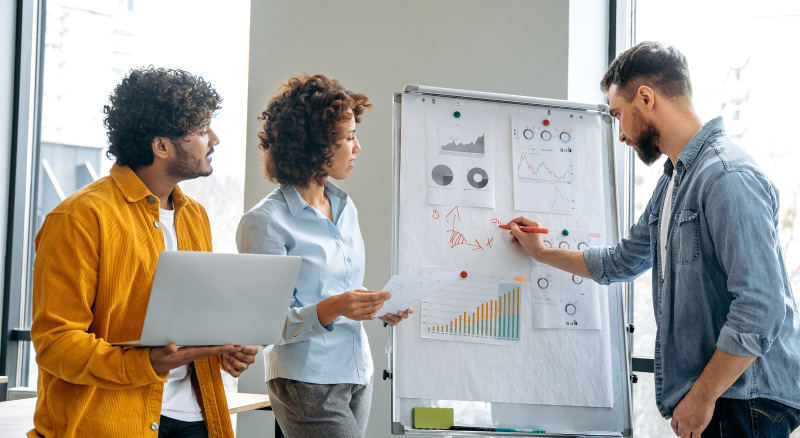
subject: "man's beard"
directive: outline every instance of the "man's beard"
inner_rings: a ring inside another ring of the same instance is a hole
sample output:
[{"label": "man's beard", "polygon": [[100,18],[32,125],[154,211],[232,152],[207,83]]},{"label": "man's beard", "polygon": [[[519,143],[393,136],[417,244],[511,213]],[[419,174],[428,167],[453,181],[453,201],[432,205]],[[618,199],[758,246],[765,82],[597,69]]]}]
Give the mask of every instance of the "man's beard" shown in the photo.
[{"label": "man's beard", "polygon": [[207,177],[213,172],[213,168],[209,166],[208,170],[203,169],[204,159],[199,159],[190,155],[179,142],[173,142],[175,149],[177,159],[169,163],[167,169],[168,173],[174,177],[180,178],[180,181],[194,179],[198,177]]},{"label": "man's beard", "polygon": [[643,128],[635,142],[636,147],[634,148],[639,158],[648,166],[652,164],[661,157],[662,153],[659,148],[658,145],[660,138],[660,134],[659,132],[652,122],[646,122],[642,121]]}]

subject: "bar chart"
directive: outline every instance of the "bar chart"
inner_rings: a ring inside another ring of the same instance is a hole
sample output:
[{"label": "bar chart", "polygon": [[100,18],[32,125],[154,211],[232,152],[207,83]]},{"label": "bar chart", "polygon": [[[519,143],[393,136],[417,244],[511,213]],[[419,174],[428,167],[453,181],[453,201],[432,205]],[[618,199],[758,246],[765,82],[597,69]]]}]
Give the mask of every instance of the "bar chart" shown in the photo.
[{"label": "bar chart", "polygon": [[521,313],[522,285],[518,283],[504,283],[479,278],[477,279],[460,279],[450,283],[444,293],[423,301],[421,308],[421,337],[455,341],[489,343],[506,343],[510,341],[519,341]]}]

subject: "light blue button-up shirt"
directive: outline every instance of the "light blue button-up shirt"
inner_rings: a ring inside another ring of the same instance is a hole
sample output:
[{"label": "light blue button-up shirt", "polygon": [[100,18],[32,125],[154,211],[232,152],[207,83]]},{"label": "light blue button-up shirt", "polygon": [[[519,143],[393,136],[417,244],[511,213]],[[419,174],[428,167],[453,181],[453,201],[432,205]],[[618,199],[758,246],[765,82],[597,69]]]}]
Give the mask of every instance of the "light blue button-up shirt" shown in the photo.
[{"label": "light blue button-up shirt", "polygon": [[371,382],[373,367],[367,336],[360,322],[341,317],[324,327],[320,324],[317,313],[317,302],[349,290],[362,289],[365,266],[365,249],[359,226],[356,208],[347,193],[328,181],[324,190],[331,204],[333,222],[307,203],[292,185],[280,186],[243,216],[238,226],[236,238],[239,253],[290,255],[303,257],[281,342],[272,349],[266,359],[267,379],[282,378],[317,384],[337,384],[342,383],[367,384]]},{"label": "light blue button-up shirt", "polygon": [[[633,279],[652,266],[653,305],[657,326],[655,353],[656,403],[661,414],[668,418],[702,372],[716,348],[736,356],[757,356],[755,360],[722,396],[734,399],[768,398],[800,409],[800,317],[784,264],[778,234],[779,199],[777,189],[746,152],[725,136],[721,118],[716,118],[705,125],[682,150],[675,165],[668,159],[647,207],[627,238],[615,246],[590,248],[585,251],[584,258],[592,278],[602,284]],[[661,272],[660,225],[662,220],[668,220],[667,250],[663,277]],[[674,178],[670,218],[661,218],[668,181],[673,174]]]}]

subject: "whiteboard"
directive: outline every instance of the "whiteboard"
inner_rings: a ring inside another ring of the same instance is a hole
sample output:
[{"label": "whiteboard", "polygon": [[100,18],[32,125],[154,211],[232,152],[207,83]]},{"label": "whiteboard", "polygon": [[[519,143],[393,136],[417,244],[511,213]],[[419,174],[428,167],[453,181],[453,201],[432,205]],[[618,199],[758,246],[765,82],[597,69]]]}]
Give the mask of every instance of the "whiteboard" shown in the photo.
[{"label": "whiteboard", "polygon": [[412,409],[418,406],[454,408],[456,426],[544,429],[548,435],[630,436],[631,422],[629,367],[622,286],[600,286],[543,265],[526,256],[497,225],[524,214],[551,229],[544,237],[549,245],[574,248],[609,244],[619,239],[618,187],[612,138],[615,127],[606,106],[545,99],[410,85],[394,99],[394,158],[393,273],[402,274],[454,269],[466,275],[444,300],[430,299],[420,304],[410,318],[392,331],[390,358],[393,433],[452,435],[450,431],[413,430]]}]

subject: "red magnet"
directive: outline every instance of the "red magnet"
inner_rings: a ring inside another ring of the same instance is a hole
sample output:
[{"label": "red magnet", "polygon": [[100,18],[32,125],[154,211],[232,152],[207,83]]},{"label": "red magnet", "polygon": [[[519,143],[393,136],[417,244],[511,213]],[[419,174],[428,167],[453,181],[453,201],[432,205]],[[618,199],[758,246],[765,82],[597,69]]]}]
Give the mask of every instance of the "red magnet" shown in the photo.
[{"label": "red magnet", "polygon": [[549,126],[550,122],[548,119],[544,119],[542,123],[543,123],[544,126]]},{"label": "red magnet", "polygon": [[461,278],[466,278],[468,275],[466,271],[462,271],[460,274]]}]

